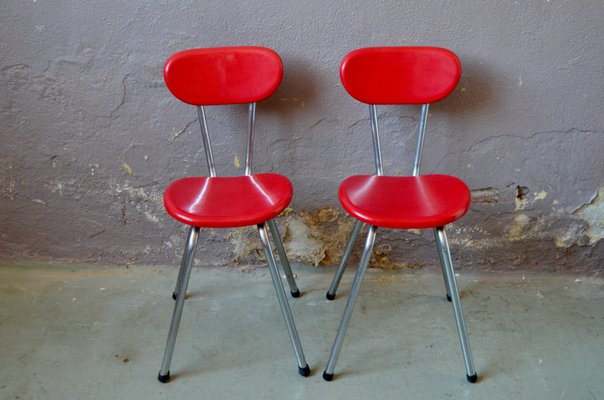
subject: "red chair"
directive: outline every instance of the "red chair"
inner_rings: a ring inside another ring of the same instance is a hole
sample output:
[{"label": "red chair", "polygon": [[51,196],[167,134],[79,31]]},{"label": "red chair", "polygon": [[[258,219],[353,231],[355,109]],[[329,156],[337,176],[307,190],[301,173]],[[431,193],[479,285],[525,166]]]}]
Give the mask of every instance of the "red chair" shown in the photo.
[{"label": "red chair", "polygon": [[[173,95],[183,102],[197,106],[198,114],[210,177],[186,177],[173,182],[165,191],[164,204],[167,211],[172,217],[190,227],[187,241],[173,297],[176,301],[164,355],[158,378],[163,384],[170,378],[170,366],[199,234],[200,228],[230,228],[257,225],[261,242],[297,361],[299,374],[307,377],[310,371],[306,361],[273,254],[267,230],[268,225],[293,297],[299,297],[300,293],[297,287],[274,220],[290,203],[293,193],[292,185],[286,177],[275,173],[252,173],[252,152],[256,103],[270,96],[280,84],[283,72],[281,60],[273,50],[260,47],[226,47],[220,48],[186,50],[172,55],[164,66],[164,78],[167,86]],[[217,177],[206,119],[204,106],[235,104],[249,103],[245,172],[243,176]]]},{"label": "red chair", "polygon": [[[452,304],[463,353],[468,381],[474,383],[477,379],[465,326],[449,248],[444,227],[463,216],[469,208],[471,195],[468,187],[460,179],[447,175],[420,175],[420,162],[428,113],[429,103],[441,100],[453,91],[459,80],[461,72],[460,61],[454,53],[446,49],[430,47],[383,47],[358,49],[348,54],[342,61],[340,73],[343,86],[352,97],[361,102],[369,104],[376,172],[372,175],[351,176],[343,181],[339,189],[339,198],[343,207],[356,221],[342,258],[326,296],[329,301],[333,299],[355,242],[364,224],[369,225],[366,241],[351,291],[323,377],[328,381],[332,380],[335,367],[352,314],[355,302],[372,253],[378,228],[411,229],[433,228],[447,291],[447,297]],[[422,104],[415,158],[412,176],[384,176],[376,108],[377,104]]]}]

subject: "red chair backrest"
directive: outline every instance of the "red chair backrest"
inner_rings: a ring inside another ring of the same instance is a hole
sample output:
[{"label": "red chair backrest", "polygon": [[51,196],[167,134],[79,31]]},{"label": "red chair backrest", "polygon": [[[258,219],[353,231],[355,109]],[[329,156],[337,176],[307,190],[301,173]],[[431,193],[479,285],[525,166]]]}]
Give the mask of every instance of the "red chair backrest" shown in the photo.
[{"label": "red chair backrest", "polygon": [[341,64],[340,75],[344,87],[352,97],[364,103],[373,104],[422,104],[435,102],[442,99],[452,92],[460,79],[461,71],[461,64],[457,56],[449,50],[435,47],[377,47],[359,49],[351,52],[345,56]]},{"label": "red chair backrest", "polygon": [[262,47],[240,46],[242,47],[229,47],[185,50],[174,54],[167,61],[164,68],[164,79],[167,86],[173,95],[185,103],[199,106],[249,103],[263,100],[272,94],[281,82],[283,71],[282,63],[280,57],[272,50]]}]

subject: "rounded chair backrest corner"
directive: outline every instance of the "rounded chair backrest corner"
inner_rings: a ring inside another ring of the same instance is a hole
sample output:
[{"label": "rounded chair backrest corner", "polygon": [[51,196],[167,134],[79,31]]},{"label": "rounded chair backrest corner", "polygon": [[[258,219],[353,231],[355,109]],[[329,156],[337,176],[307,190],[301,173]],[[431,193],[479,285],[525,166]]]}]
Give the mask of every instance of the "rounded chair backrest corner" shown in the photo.
[{"label": "rounded chair backrest corner", "polygon": [[455,88],[461,78],[461,63],[458,57],[450,50],[438,47],[410,46],[401,46],[397,47],[383,47],[363,48],[351,51],[343,58],[340,69],[340,75],[343,86],[352,97],[361,102],[369,104],[420,104],[431,103],[441,100],[450,94]]},{"label": "rounded chair backrest corner", "polygon": [[282,60],[276,52],[268,48],[256,46],[236,46],[232,47],[202,48],[179,51],[168,58],[164,67],[164,80],[171,93],[180,100],[186,103],[199,106],[251,103],[263,100],[273,94],[281,82],[283,74]]}]

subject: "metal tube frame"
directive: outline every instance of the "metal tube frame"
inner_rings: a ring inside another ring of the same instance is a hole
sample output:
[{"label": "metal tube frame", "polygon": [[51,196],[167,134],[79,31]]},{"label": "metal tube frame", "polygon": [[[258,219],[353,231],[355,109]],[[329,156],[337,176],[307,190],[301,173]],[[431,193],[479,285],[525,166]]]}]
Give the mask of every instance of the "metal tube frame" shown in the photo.
[{"label": "metal tube frame", "polygon": [[380,141],[378,121],[376,105],[371,104],[369,106],[371,123],[372,133],[373,148],[375,161],[376,175],[381,176],[383,175],[383,164]]},{"label": "metal tube frame", "polygon": [[279,303],[287,328],[298,365],[298,371],[303,376],[308,376],[310,372],[309,367],[305,359],[303,351],[298,334],[281,279],[277,268],[268,236],[265,223],[257,225],[261,243],[267,260],[269,270],[277,295]]},{"label": "metal tube frame", "polygon": [[[175,301],[177,298],[179,292],[180,294],[185,268],[186,270],[186,263],[188,250],[188,246],[185,245],[178,276],[175,289],[173,293],[172,297]],[[188,233],[187,240],[187,244],[194,232],[195,227],[191,226]]]},{"label": "metal tube frame", "polygon": [[360,232],[364,225],[360,220],[356,220],[352,231],[347,243],[336,273],[326,294],[326,298],[329,300],[334,300],[335,298],[336,292],[339,285],[345,269],[347,265],[348,261]]},{"label": "metal tube frame", "polygon": [[[176,301],[158,379],[162,383],[168,382],[170,378],[170,368],[187,291],[200,229],[199,227],[190,227],[186,244],[173,296]],[[309,376],[310,370],[305,359],[299,337],[285,293],[273,254],[265,224],[257,225],[261,243],[266,256],[270,272],[277,294],[278,299],[297,360],[299,373],[304,376]],[[270,230],[286,277],[293,297],[299,297],[300,293],[295,281],[288,259],[275,222],[271,220],[266,223]],[[211,177],[217,176],[204,106],[196,106],[204,145],[204,149],[209,171]],[[252,174],[253,149],[256,102],[248,104],[248,131],[246,147],[245,173],[246,177]]]},{"label": "metal tube frame", "polygon": [[420,165],[427,123],[427,119],[429,111],[429,104],[423,104],[421,109],[421,113],[419,123],[417,139],[416,144],[416,149],[413,168],[412,176],[419,176],[420,172]]},{"label": "metal tube frame", "polygon": [[253,102],[248,104],[248,135],[246,145],[245,173],[246,177],[252,174],[253,149],[254,133],[255,118],[256,108],[256,104],[257,103]]},{"label": "metal tube frame", "polygon": [[444,227],[435,228],[437,246],[439,251],[440,257],[445,275],[446,284],[450,291],[454,316],[462,350],[466,371],[468,381],[472,383],[476,382],[477,378],[466,328],[453,266],[452,259]]},{"label": "metal tube frame", "polygon": [[282,242],[280,236],[277,226],[273,218],[272,220],[267,221],[267,223],[275,244],[279,258],[281,264],[290,289],[291,295],[295,298],[300,297],[300,292],[296,284],[285,250]]},{"label": "metal tube frame", "polygon": [[351,319],[357,297],[359,293],[362,282],[370,260],[375,242],[377,227],[371,225],[368,231],[364,249],[355,277],[353,284],[336,336],[323,376],[325,380],[330,381],[333,379],[334,371],[337,360],[342,347],[346,332]]},{"label": "metal tube frame", "polygon": [[[444,227],[436,227],[434,231],[438,252],[446,287],[447,299],[451,301],[463,355],[467,379],[471,383],[477,382],[477,378],[463,314],[450,251]],[[349,297],[330,354],[323,376],[326,381],[332,381],[336,364],[360,289],[361,284],[369,262],[375,242],[377,226],[371,226],[367,235],[366,242]],[[327,299],[333,300],[355,242],[362,227],[361,221],[357,221],[354,227],[335,275],[326,295]],[[413,167],[413,176],[419,176],[421,160],[429,110],[429,104],[423,104],[419,122],[415,155]],[[376,171],[377,176],[383,175],[383,164],[380,143],[376,105],[369,104]]]},{"label": "metal tube frame", "polygon": [[[205,154],[210,176],[214,178],[217,174],[213,154],[207,121],[205,113],[205,108],[202,106],[197,106],[198,117],[200,124]],[[245,166],[245,175],[248,176],[252,174],[253,152],[254,131],[256,108],[256,102],[248,103],[248,130],[245,153],[246,151]]]},{"label": "metal tube frame", "polygon": [[212,150],[208,127],[206,118],[205,113],[205,108],[202,106],[197,106],[198,117],[200,125],[203,141],[205,154],[210,176],[213,177],[217,176],[216,171]]},{"label": "metal tube frame", "polygon": [[435,240],[437,247],[437,251],[440,263],[445,284],[446,290],[446,296],[448,301],[452,301],[451,292],[445,266],[445,260],[443,257],[443,250],[439,240],[438,228],[434,228],[433,231],[435,236]]},{"label": "metal tube frame", "polygon": [[158,380],[163,383],[169,382],[170,374],[170,366],[173,354],[185,300],[185,294],[188,286],[196,249],[200,228],[194,226],[189,233],[186,245],[183,263],[184,269],[181,279],[179,291],[182,294],[177,296],[171,322],[161,367],[158,376]]}]

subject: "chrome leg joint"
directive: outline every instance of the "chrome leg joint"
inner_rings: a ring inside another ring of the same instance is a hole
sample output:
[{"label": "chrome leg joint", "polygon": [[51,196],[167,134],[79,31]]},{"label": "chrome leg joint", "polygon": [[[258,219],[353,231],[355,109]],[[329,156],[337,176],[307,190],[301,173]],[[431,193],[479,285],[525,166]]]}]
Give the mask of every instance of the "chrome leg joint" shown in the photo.
[{"label": "chrome leg joint", "polygon": [[311,373],[305,358],[298,334],[281,279],[276,265],[265,224],[258,224],[258,230],[260,239],[267,261],[269,270],[276,292],[278,300],[286,325],[290,338],[298,366],[299,373],[303,376],[307,376]]},{"label": "chrome leg joint", "polygon": [[336,273],[326,294],[326,298],[329,300],[334,300],[335,298],[336,292],[339,285],[348,261],[360,232],[363,226],[363,222],[356,220],[352,231],[347,243],[343,254],[337,269]]},{"label": "chrome leg joint", "polygon": [[361,259],[356,273],[351,291],[333,344],[323,377],[327,381],[332,381],[336,363],[343,344],[344,338],[351,319],[356,300],[359,294],[360,288],[370,260],[375,242],[377,227],[371,225],[368,231],[365,245]]},{"label": "chrome leg joint", "polygon": [[450,295],[455,319],[462,350],[466,371],[467,380],[472,383],[477,382],[477,375],[475,369],[469,341],[464,319],[457,285],[454,272],[452,259],[446,235],[443,226],[435,229],[437,244],[447,287]]},{"label": "chrome leg joint", "polygon": [[267,221],[267,223],[275,244],[281,265],[287,280],[292,297],[296,298],[300,296],[300,292],[296,284],[285,250],[276,224],[274,220]]},{"label": "chrome leg joint", "polygon": [[180,274],[179,279],[179,283],[177,283],[177,295],[165,349],[163,358],[158,378],[160,382],[165,383],[169,381],[170,373],[170,366],[173,354],[183,309],[184,305],[185,295],[188,285],[194,259],[200,229],[197,227],[192,227],[189,232]]}]

